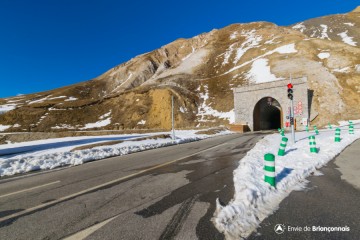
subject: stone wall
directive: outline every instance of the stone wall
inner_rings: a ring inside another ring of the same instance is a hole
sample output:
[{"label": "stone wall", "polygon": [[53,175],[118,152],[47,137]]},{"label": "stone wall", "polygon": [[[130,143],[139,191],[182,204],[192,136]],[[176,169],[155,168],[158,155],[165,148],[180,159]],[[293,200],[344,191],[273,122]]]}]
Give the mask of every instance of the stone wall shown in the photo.
[{"label": "stone wall", "polygon": [[[280,103],[282,115],[283,123],[282,127],[285,127],[285,123],[290,120],[285,117],[288,115],[288,110],[290,106],[290,101],[287,96],[287,85],[289,82],[288,78],[287,80],[282,80],[258,84],[248,86],[234,89],[235,122],[235,124],[239,124],[248,125],[251,130],[253,130],[254,123],[253,114],[255,106],[261,99],[268,97],[274,98],[276,100]],[[301,78],[292,79],[294,94],[294,107],[297,107],[301,104],[302,111],[295,115],[296,122],[298,131],[305,129],[305,125],[300,124],[304,121],[309,118],[310,114],[311,105],[312,91],[308,89],[307,80],[306,76]]]}]

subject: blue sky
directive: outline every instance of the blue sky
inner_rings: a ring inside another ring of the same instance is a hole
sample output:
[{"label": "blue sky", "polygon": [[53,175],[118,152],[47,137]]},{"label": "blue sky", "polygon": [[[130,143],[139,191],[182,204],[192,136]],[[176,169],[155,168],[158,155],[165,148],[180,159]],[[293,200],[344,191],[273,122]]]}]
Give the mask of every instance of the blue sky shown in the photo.
[{"label": "blue sky", "polygon": [[286,1],[274,0],[270,1],[212,0],[151,1],[79,0],[0,0],[0,97],[5,97],[48,90],[91,79],[101,74],[107,70],[140,54],[154,50],[179,38],[189,38],[204,32],[208,32],[215,28],[221,28],[233,23],[243,23],[255,21],[267,21],[282,25],[288,25],[308,19],[325,15],[348,12],[354,9],[360,2],[349,0],[320,0]]}]

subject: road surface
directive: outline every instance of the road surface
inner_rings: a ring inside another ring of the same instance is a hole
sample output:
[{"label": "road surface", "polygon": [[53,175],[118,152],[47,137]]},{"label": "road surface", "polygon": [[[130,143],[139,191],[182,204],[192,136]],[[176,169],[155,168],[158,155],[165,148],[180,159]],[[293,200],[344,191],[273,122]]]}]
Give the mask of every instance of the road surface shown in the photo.
[{"label": "road surface", "polygon": [[0,180],[0,239],[127,239],[224,239],[223,235],[216,230],[211,221],[215,208],[215,201],[218,197],[225,204],[233,197],[233,171],[238,165],[239,161],[255,144],[264,135],[260,133],[236,134],[212,138],[197,142],[163,148],[97,161],[74,167],[10,178]]}]

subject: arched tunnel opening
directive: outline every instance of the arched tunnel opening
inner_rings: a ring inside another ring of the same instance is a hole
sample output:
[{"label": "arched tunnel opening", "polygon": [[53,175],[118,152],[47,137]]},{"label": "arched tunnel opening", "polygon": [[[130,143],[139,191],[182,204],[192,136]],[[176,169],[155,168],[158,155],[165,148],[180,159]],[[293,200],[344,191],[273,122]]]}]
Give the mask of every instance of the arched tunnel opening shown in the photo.
[{"label": "arched tunnel opening", "polygon": [[271,97],[266,97],[259,100],[255,106],[253,115],[254,127],[254,131],[267,130],[269,130],[281,128],[282,125],[281,120],[282,113],[281,111],[281,107],[278,101],[275,99]]}]

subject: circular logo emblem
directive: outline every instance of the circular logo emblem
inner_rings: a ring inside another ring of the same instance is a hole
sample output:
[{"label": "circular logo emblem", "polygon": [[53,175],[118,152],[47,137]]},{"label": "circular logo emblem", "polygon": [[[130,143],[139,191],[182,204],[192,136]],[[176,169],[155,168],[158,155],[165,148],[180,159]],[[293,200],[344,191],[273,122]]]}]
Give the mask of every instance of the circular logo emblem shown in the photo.
[{"label": "circular logo emblem", "polygon": [[281,234],[284,233],[285,229],[285,226],[282,224],[277,224],[276,226],[275,224],[274,230],[277,234]]}]

